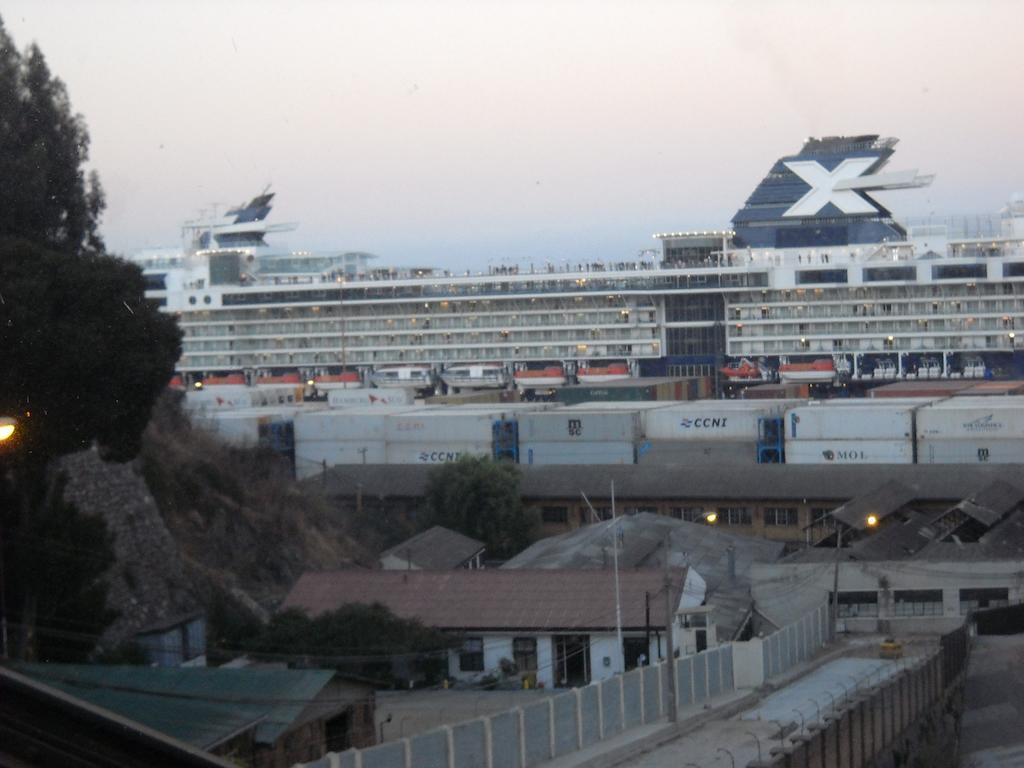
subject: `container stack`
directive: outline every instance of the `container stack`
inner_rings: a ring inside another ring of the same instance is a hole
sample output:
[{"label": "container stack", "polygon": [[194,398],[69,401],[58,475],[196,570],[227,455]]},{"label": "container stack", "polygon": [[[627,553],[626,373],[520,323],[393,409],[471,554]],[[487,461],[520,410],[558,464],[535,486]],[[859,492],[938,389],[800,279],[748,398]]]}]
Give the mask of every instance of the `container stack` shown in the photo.
[{"label": "container stack", "polygon": [[785,460],[787,464],[910,464],[915,462],[914,450],[915,412],[932,401],[917,399],[901,400],[834,400],[790,408],[785,414]]},{"label": "container stack", "polygon": [[919,411],[917,421],[917,451],[919,463],[954,464],[975,463],[1024,463],[1024,396],[1002,396],[958,397],[935,403]]},{"label": "container stack", "polygon": [[576,408],[518,414],[519,454],[521,464],[547,465],[611,464],[635,464],[642,433],[640,414],[637,410],[621,411]]},{"label": "container stack", "polygon": [[509,417],[511,413],[499,406],[482,407],[462,406],[423,409],[390,416],[386,422],[386,464],[442,463],[458,460],[461,456],[490,456],[492,452],[492,425],[495,420]]},{"label": "container stack", "polygon": [[294,417],[295,449],[295,468],[297,480],[320,473],[324,467],[347,464],[386,464],[386,439],[389,416],[399,416],[417,409],[389,406],[366,406],[342,409],[299,413]]}]

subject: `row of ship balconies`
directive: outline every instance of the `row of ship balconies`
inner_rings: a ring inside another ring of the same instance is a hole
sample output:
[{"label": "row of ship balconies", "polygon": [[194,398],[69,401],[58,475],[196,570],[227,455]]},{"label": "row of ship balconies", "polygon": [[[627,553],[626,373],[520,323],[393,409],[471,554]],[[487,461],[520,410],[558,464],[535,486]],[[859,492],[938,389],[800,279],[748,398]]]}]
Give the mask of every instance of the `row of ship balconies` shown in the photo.
[{"label": "row of ship balconies", "polygon": [[816,337],[760,339],[727,339],[727,355],[740,356],[857,352],[892,352],[987,351],[1011,352],[1022,347],[1015,337],[1008,334],[982,334],[977,335],[949,336],[896,335],[835,338]]}]

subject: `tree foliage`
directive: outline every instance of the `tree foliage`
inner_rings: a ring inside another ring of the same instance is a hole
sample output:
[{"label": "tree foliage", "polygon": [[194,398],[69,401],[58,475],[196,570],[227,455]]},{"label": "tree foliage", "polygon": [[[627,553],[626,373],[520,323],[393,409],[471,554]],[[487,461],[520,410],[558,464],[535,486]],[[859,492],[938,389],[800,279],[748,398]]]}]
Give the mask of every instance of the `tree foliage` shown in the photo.
[{"label": "tree foliage", "polygon": [[135,456],[154,401],[168,381],[180,352],[180,334],[174,320],[145,299],[141,270],[104,253],[97,226],[105,203],[97,178],[84,169],[90,139],[81,115],[73,114],[64,85],[51,75],[41,51],[33,45],[21,56],[0,23],[0,375],[0,415],[18,418],[17,439],[4,445],[0,463],[4,558],[8,563],[5,593],[8,616],[20,623],[20,655],[61,657],[48,648],[43,628],[77,627],[78,643],[74,646],[70,629],[61,629],[63,646],[76,656],[114,617],[104,609],[106,588],[98,579],[113,560],[103,520],[79,516],[57,493],[53,459],[98,443],[108,458],[124,460]]},{"label": "tree foliage", "polygon": [[428,478],[425,496],[427,525],[442,525],[484,542],[489,555],[498,558],[509,558],[527,547],[536,537],[541,523],[535,510],[524,508],[519,490],[519,473],[513,465],[494,462],[486,458],[464,456],[457,461],[440,465],[432,470]]},{"label": "tree foliage", "polygon": [[297,608],[277,613],[261,632],[241,644],[245,650],[259,654],[284,655],[291,661],[296,656],[309,656],[314,663],[389,683],[396,678],[407,680],[422,677],[437,679],[445,674],[447,650],[456,645],[458,639],[425,626],[420,621],[399,618],[383,605],[351,603],[313,618]]},{"label": "tree foliage", "polygon": [[0,21],[0,235],[19,236],[68,254],[78,254],[102,251],[103,245],[98,230],[99,218],[106,203],[97,175],[86,171],[84,165],[88,158],[89,134],[82,116],[72,112],[65,85],[51,74],[41,51],[34,43],[21,55]]}]

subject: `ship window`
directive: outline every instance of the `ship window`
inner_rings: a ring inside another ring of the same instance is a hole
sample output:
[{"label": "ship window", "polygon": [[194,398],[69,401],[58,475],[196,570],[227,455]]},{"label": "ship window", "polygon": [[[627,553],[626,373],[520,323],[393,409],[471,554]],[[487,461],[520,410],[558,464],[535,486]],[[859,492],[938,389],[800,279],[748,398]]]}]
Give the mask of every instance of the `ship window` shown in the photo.
[{"label": "ship window", "polygon": [[985,278],[987,275],[987,266],[984,264],[964,264],[960,265],[945,265],[932,267],[932,277],[937,280],[944,279]]},{"label": "ship window", "polygon": [[898,267],[870,267],[864,269],[864,282],[892,281],[912,281],[916,279],[916,268],[912,266],[902,266]]},{"label": "ship window", "polygon": [[844,284],[848,282],[848,274],[846,269],[823,269],[819,270],[802,270],[797,272],[797,284],[840,283]]}]

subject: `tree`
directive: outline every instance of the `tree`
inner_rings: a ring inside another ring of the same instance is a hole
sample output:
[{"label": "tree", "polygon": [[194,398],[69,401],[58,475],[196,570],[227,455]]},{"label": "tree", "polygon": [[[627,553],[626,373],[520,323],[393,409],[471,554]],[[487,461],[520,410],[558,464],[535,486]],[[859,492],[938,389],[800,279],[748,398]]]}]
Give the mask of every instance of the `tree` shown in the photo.
[{"label": "tree", "polygon": [[523,508],[519,487],[519,474],[514,465],[494,462],[487,458],[464,456],[457,461],[440,465],[432,470],[428,478],[425,495],[427,525],[442,525],[484,542],[489,554],[498,558],[508,558],[520,552],[536,538],[540,523],[537,511]]},{"label": "tree", "polygon": [[425,677],[430,683],[446,674],[447,651],[458,644],[458,638],[427,627],[417,620],[399,618],[383,605],[351,603],[311,618],[300,609],[291,609],[277,613],[260,632],[242,643],[241,649],[273,658],[283,655],[290,660],[297,656],[308,656],[313,663],[389,683],[399,678]]},{"label": "tree", "polygon": [[33,44],[22,57],[0,21],[0,235],[22,237],[68,254],[97,253],[104,249],[98,231],[99,219],[105,204],[102,190],[95,172],[87,173],[83,167],[88,157],[89,135],[82,116],[73,113],[64,83],[52,76],[41,51]]},{"label": "tree", "polygon": [[[180,352],[180,334],[175,321],[146,299],[140,269],[104,253],[97,228],[104,201],[97,181],[85,182],[88,136],[82,117],[72,114],[64,85],[51,76],[41,51],[33,45],[22,58],[0,22],[0,415],[18,418],[17,438],[0,457],[0,526],[5,534],[3,559],[11,564],[4,592],[7,616],[22,626],[22,655],[31,655],[33,629],[37,616],[55,624],[79,621],[76,611],[87,607],[90,631],[97,635],[113,617],[103,609],[105,592],[95,582],[112,561],[102,520],[85,521],[61,499],[54,459],[97,444],[108,459],[127,460],[137,453],[154,401],[168,382]],[[76,545],[93,554],[76,560]],[[54,611],[43,614],[52,598]]]}]

